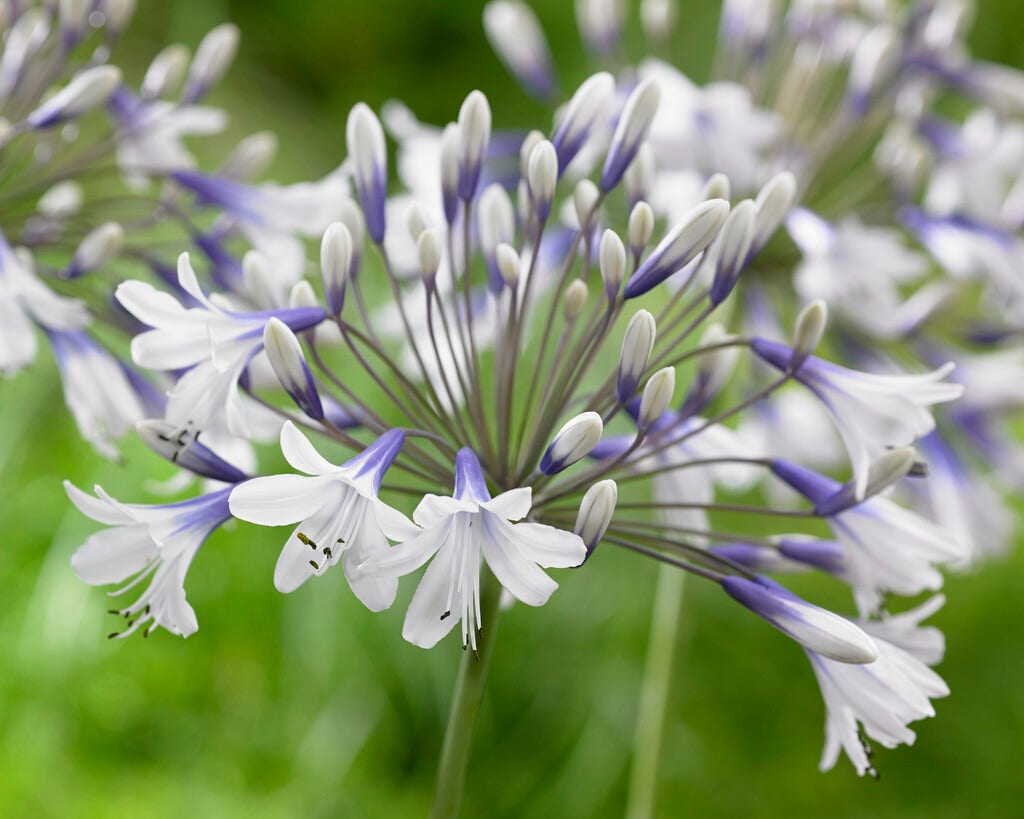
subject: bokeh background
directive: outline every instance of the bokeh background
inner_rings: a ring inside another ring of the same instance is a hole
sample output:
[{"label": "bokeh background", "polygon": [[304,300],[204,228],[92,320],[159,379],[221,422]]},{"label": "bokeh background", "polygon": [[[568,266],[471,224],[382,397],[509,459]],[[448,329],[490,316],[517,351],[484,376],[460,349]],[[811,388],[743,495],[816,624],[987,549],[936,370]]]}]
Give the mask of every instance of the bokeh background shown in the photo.
[{"label": "bokeh background", "polygon": [[[99,463],[64,412],[53,364],[42,355],[30,371],[0,385],[0,602],[0,817],[416,817],[425,814],[460,650],[454,639],[427,653],[399,639],[409,582],[391,612],[372,616],[351,595],[339,575],[282,598],[270,581],[283,532],[241,526],[215,535],[194,563],[187,587],[202,628],[186,642],[161,632],[148,640],[106,641],[111,625],[103,592],[78,583],[67,559],[93,526],[70,507],[59,484],[65,476],[86,487],[99,480],[113,495],[143,501],[154,460],[130,445],[121,464]],[[918,746],[878,754],[881,781],[859,780],[844,759],[826,776],[817,773],[824,709],[802,651],[707,584],[690,583],[666,729],[658,808],[661,816],[1016,817],[1024,811],[1024,641],[1021,637],[1024,554],[1018,553],[947,582],[948,605],[935,620],[947,633],[949,649],[941,670],[954,694],[937,704],[938,718],[918,724]],[[489,94],[498,126],[546,126],[549,115],[528,101],[493,58],[481,33],[479,0],[237,0],[139,0],[139,12],[120,49],[120,62],[137,78],[153,54],[170,39],[194,45],[210,26],[232,19],[244,32],[239,62],[213,99],[233,114],[233,131],[210,148],[212,156],[246,133],[268,128],[280,133],[282,148],[272,174],[282,182],[312,177],[334,168],[344,153],[344,117],[353,102],[403,98],[425,121],[447,122],[472,86]],[[561,590],[543,610],[515,607],[503,617],[468,784],[465,817],[616,817],[622,813],[655,566],[606,547],[581,572],[560,572]],[[972,49],[987,58],[1024,67],[1024,7],[1016,0],[980,0]],[[683,11],[672,57],[698,80],[704,76],[713,44],[718,4],[680,0]],[[588,73],[568,0],[537,2],[567,87]],[[820,600],[840,590],[797,585]]]}]

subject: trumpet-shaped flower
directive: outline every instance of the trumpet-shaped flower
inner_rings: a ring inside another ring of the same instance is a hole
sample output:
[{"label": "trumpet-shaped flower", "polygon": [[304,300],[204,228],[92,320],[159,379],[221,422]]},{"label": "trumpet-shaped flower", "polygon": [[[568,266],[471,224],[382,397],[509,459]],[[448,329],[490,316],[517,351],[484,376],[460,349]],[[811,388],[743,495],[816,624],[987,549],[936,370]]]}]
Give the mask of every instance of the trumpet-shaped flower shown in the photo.
[{"label": "trumpet-shaped flower", "polygon": [[[951,363],[927,373],[894,375],[865,373],[843,367],[809,355],[794,373],[794,377],[816,394],[830,412],[852,460],[858,496],[864,494],[870,462],[888,448],[904,446],[931,432],[935,424],[929,406],[954,400],[963,393],[963,386],[942,380],[954,369]],[[792,351],[786,345],[756,337],[750,347],[760,358],[784,372],[791,367]]]},{"label": "trumpet-shaped flower", "polygon": [[833,768],[842,749],[860,774],[878,775],[870,761],[871,749],[858,727],[859,723],[867,737],[888,748],[913,744],[916,734],[908,727],[911,722],[933,716],[935,712],[930,700],[948,695],[949,690],[944,681],[927,666],[941,661],[944,648],[942,633],[933,628],[919,628],[920,622],[941,607],[944,598],[937,596],[911,611],[882,620],[859,623],[873,638],[878,650],[878,658],[870,665],[852,665],[834,661],[811,651],[807,652],[826,706],[826,737],[819,768],[823,771]]},{"label": "trumpet-shaped flower", "polygon": [[190,368],[170,391],[165,414],[166,420],[183,428],[225,427],[235,435],[249,435],[253,430],[252,406],[244,403],[238,389],[238,381],[249,362],[262,348],[264,328],[271,317],[276,317],[294,331],[316,326],[326,316],[322,308],[292,308],[265,312],[243,313],[224,309],[215,296],[209,299],[199,285],[186,252],[178,258],[178,281],[184,293],[196,302],[197,306],[186,308],[171,296],[139,281],[126,281],[117,288],[116,295],[123,306],[143,323],[153,328],[134,337],[131,346],[133,360],[141,366],[159,370],[177,370]]},{"label": "trumpet-shaped flower", "polygon": [[387,552],[388,540],[407,540],[419,531],[404,515],[377,498],[383,475],[397,456],[405,438],[400,430],[389,430],[354,458],[339,466],[328,462],[290,421],[281,429],[281,449],[289,464],[306,475],[279,475],[257,478],[237,485],[230,497],[231,513],[237,518],[268,527],[299,523],[284,545],[274,572],[274,584],[280,592],[292,592],[312,576],[320,576],[340,561],[353,592],[372,612],[389,608],[397,591],[397,579],[357,571],[357,567],[368,559]]},{"label": "trumpet-shaped flower", "polygon": [[113,595],[122,594],[150,577],[149,585],[134,603],[113,612],[130,621],[124,631],[112,633],[110,637],[125,637],[146,625],[145,635],[160,627],[185,638],[198,629],[196,617],[185,596],[184,578],[194,557],[209,535],[230,517],[228,506],[229,488],[178,503],[152,506],[120,503],[97,486],[95,498],[65,480],[65,489],[70,499],[83,514],[111,527],[90,536],[73,555],[71,565],[79,578],[94,586],[130,581]]},{"label": "trumpet-shaped flower", "polygon": [[448,497],[427,494],[414,512],[413,519],[423,529],[418,535],[364,563],[359,570],[361,577],[396,578],[414,571],[433,558],[409,606],[402,635],[409,641],[424,648],[430,648],[461,622],[463,645],[476,650],[477,632],[480,628],[480,565],[484,562],[505,589],[518,600],[532,606],[544,605],[558,585],[541,568],[578,566],[586,559],[586,548],[580,536],[550,526],[522,521],[530,512],[533,492],[528,486],[511,490],[491,498],[477,456],[467,447],[457,453],[454,496]]}]

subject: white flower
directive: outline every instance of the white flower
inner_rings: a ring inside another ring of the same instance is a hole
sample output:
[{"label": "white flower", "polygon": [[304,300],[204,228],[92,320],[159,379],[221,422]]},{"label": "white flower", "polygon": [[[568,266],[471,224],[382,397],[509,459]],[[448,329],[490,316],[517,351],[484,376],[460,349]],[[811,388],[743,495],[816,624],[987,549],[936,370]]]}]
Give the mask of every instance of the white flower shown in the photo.
[{"label": "white flower", "polygon": [[145,401],[136,390],[123,365],[112,355],[85,333],[80,331],[49,331],[48,336],[60,370],[65,402],[72,414],[83,437],[92,444],[99,453],[109,458],[116,458],[119,452],[112,442],[129,432],[145,415]]},{"label": "white flower", "polygon": [[426,571],[409,606],[403,630],[403,637],[422,648],[432,647],[453,628],[456,622],[461,622],[463,645],[476,649],[476,634],[480,627],[480,570],[483,561],[510,595],[530,606],[544,605],[558,585],[540,567],[571,567],[583,563],[587,550],[579,536],[537,523],[519,522],[531,511],[532,491],[529,487],[514,489],[490,498],[479,462],[471,450],[464,448],[457,454],[454,496],[426,495],[413,514],[422,532],[360,566],[360,576],[388,578],[408,574],[434,558]]},{"label": "white flower", "polygon": [[[870,462],[890,448],[906,446],[934,429],[934,420],[928,406],[954,400],[963,393],[962,385],[942,381],[955,366],[951,363],[930,372],[917,374],[870,374],[849,369],[809,355],[794,374],[794,378],[810,389],[829,410],[851,458],[858,496],[863,496]],[[756,337],[750,347],[759,357],[782,371],[789,369],[793,352],[783,344]]]},{"label": "white flower", "polygon": [[878,776],[869,759],[871,751],[857,726],[860,722],[867,737],[888,748],[913,744],[916,735],[908,726],[910,722],[935,715],[930,700],[948,695],[949,690],[944,681],[927,666],[941,661],[944,648],[942,633],[933,628],[918,628],[920,621],[934,613],[944,602],[940,595],[911,611],[880,621],[859,622],[860,626],[873,637],[879,653],[878,658],[870,665],[853,665],[837,662],[807,651],[827,709],[825,744],[819,766],[823,772],[835,766],[840,750],[844,751],[860,775],[867,773]]},{"label": "white flower", "polygon": [[[878,494],[850,507],[847,502],[850,498],[849,488],[810,470],[787,461],[777,460],[772,463],[772,472],[813,502],[816,514],[825,517],[842,550],[842,557],[836,561],[835,573],[852,587],[859,611],[866,614],[878,609],[886,592],[910,595],[941,588],[943,579],[936,566],[955,563],[966,558],[966,547],[956,536],[921,516]],[[845,503],[837,509],[831,507],[837,501]]]},{"label": "white flower", "polygon": [[770,172],[772,163],[765,156],[782,135],[782,122],[776,114],[756,106],[746,88],[738,84],[724,82],[712,83],[702,87],[696,85],[671,65],[655,59],[648,59],[639,68],[640,79],[656,79],[661,93],[661,103],[652,124],[648,140],[654,151],[659,169],[676,170],[695,168],[707,176],[720,171],[728,177],[736,193],[753,192]]},{"label": "white flower", "polygon": [[285,544],[276,565],[274,580],[277,590],[288,594],[314,575],[319,576],[340,561],[353,592],[373,612],[390,607],[397,590],[397,579],[356,572],[359,564],[387,550],[389,538],[400,541],[414,536],[418,530],[403,514],[384,503],[377,496],[385,472],[396,457],[405,439],[401,430],[389,430],[354,458],[339,466],[326,461],[292,422],[286,422],[281,431],[281,449],[289,464],[306,475],[279,475],[256,478],[236,486],[230,497],[231,512],[236,518],[267,526],[299,524]]},{"label": "white flower", "polygon": [[313,327],[325,317],[322,308],[297,308],[255,313],[242,313],[224,309],[217,296],[208,298],[199,285],[186,252],[178,259],[178,277],[181,288],[198,306],[186,308],[171,296],[139,281],[126,281],[117,288],[116,297],[125,308],[143,323],[153,328],[134,337],[131,346],[133,360],[140,366],[158,370],[176,370],[190,368],[170,391],[165,414],[166,420],[184,429],[225,428],[235,435],[246,436],[254,432],[253,425],[259,422],[259,413],[254,412],[252,402],[245,402],[239,392],[238,381],[250,360],[262,348],[264,326],[274,315],[295,331]]},{"label": "white flower", "polygon": [[920,302],[913,299],[905,300],[899,288],[919,278],[927,271],[927,259],[906,247],[900,232],[891,228],[865,226],[855,216],[848,216],[834,226],[804,208],[790,212],[786,222],[788,231],[801,250],[803,258],[794,275],[796,289],[804,300],[822,299],[844,319],[873,335],[885,338],[894,337],[908,330],[925,317],[914,309]]},{"label": "white flower", "polygon": [[194,159],[182,142],[182,137],[220,133],[226,126],[228,121],[225,112],[215,108],[174,103],[157,100],[147,101],[138,98],[122,87],[112,96],[109,105],[117,120],[117,163],[130,185],[140,186],[150,174],[165,174],[194,167]]},{"label": "white flower", "polygon": [[77,300],[64,297],[53,292],[36,277],[30,266],[30,257],[15,253],[0,233],[0,372],[10,376],[34,360],[38,345],[33,322],[54,330],[75,330],[84,327],[90,320],[84,304]]},{"label": "white flower", "polygon": [[300,279],[306,264],[305,249],[300,236],[320,238],[331,223],[341,219],[343,204],[350,199],[348,176],[340,168],[318,181],[285,185],[267,184],[252,186],[235,181],[187,170],[175,172],[172,177],[180,185],[195,192],[202,203],[222,207],[231,224],[237,226],[253,248],[264,254],[271,261],[271,268],[286,286]]},{"label": "white flower", "polygon": [[186,638],[198,629],[194,611],[185,598],[184,579],[192,560],[208,536],[230,517],[228,506],[229,488],[178,503],[152,506],[120,503],[97,486],[95,499],[65,480],[64,487],[71,500],[84,515],[112,527],[91,535],[71,558],[72,567],[79,578],[92,586],[130,581],[113,595],[122,594],[150,577],[148,586],[134,603],[115,612],[129,620],[126,630],[109,636],[125,637],[149,622],[146,635],[159,627]]}]

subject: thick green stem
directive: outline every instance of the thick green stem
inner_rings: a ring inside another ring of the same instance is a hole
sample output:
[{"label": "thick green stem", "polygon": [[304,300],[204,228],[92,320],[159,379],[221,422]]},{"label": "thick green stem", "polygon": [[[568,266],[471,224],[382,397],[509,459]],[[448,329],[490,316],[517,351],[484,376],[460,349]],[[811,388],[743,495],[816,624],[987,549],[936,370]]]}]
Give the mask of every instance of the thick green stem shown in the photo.
[{"label": "thick green stem", "polygon": [[496,634],[501,586],[489,571],[485,570],[481,585],[481,629],[478,636],[477,653],[465,651],[461,663],[440,757],[433,802],[429,819],[454,819],[458,814],[465,783],[475,727],[483,696],[487,673]]},{"label": "thick green stem", "polygon": [[626,813],[627,819],[648,819],[653,816],[665,714],[670,685],[683,597],[685,573],[671,566],[661,565],[659,572],[653,607],[648,649],[639,703]]}]

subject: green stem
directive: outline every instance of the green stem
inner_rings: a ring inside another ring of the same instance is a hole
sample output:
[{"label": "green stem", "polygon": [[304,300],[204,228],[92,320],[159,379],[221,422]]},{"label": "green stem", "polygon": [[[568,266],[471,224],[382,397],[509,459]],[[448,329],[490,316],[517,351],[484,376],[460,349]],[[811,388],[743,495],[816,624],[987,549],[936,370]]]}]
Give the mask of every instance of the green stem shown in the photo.
[{"label": "green stem", "polygon": [[496,634],[501,586],[489,571],[485,571],[481,584],[481,628],[478,636],[477,653],[465,651],[461,663],[440,757],[433,803],[429,815],[430,819],[455,819],[458,815],[464,788],[475,727],[483,696],[487,672]]},{"label": "green stem", "polygon": [[683,596],[685,573],[669,565],[661,565],[659,572],[653,607],[648,648],[638,710],[633,757],[627,800],[626,819],[648,819],[653,816],[665,714],[670,685]]}]

